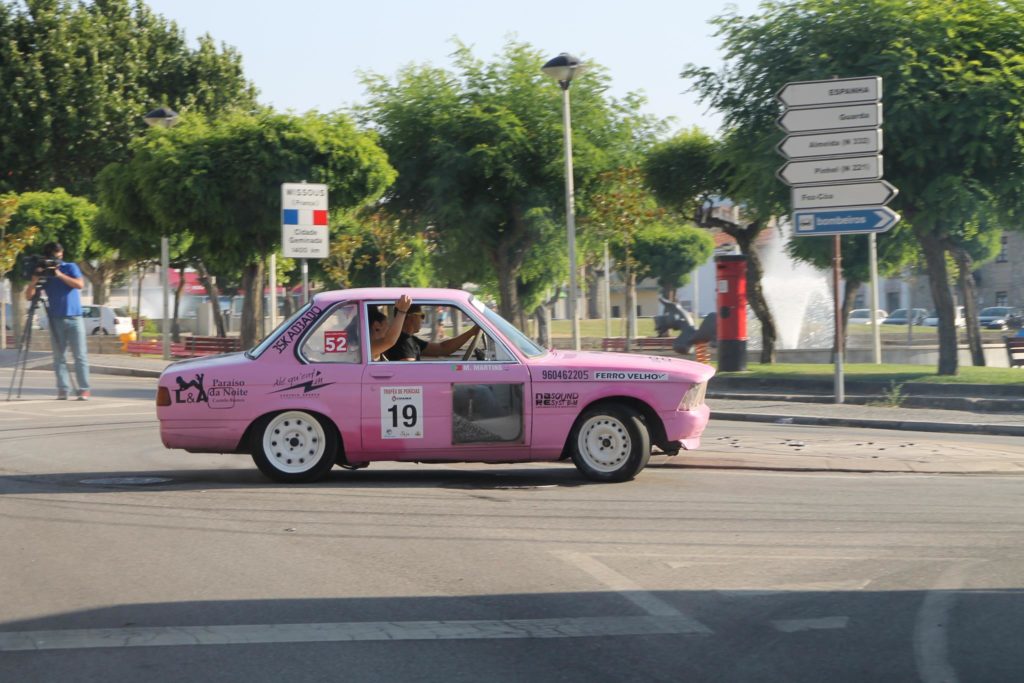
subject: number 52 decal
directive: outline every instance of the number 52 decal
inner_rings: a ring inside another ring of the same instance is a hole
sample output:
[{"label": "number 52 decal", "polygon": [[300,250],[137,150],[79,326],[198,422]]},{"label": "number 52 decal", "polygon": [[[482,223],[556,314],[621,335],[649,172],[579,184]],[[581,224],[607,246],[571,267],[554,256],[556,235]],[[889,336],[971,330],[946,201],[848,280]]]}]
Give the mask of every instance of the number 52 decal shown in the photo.
[{"label": "number 52 decal", "polygon": [[406,386],[402,387],[381,387],[380,401],[381,439],[398,439],[423,438],[422,420],[423,410],[423,391],[421,386]]}]

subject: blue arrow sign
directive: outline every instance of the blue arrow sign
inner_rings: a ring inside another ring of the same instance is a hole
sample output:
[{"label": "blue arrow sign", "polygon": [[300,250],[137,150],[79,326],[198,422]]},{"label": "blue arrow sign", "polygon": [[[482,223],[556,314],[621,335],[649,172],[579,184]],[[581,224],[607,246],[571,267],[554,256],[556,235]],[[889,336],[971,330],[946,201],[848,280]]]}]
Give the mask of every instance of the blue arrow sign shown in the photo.
[{"label": "blue arrow sign", "polygon": [[810,236],[877,233],[889,230],[900,220],[901,216],[885,206],[871,207],[798,211],[793,213],[794,236]]}]

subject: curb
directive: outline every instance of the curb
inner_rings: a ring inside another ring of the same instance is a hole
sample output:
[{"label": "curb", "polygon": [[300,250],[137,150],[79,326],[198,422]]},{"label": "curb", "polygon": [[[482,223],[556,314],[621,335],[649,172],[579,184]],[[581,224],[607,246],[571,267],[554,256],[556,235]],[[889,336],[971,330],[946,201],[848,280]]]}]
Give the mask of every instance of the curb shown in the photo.
[{"label": "curb", "polygon": [[1024,426],[968,423],[945,423],[899,420],[885,420],[861,418],[843,418],[757,414],[723,411],[712,411],[711,420],[739,421],[816,426],[833,426],[928,432],[996,435],[1001,436],[1024,436]]}]

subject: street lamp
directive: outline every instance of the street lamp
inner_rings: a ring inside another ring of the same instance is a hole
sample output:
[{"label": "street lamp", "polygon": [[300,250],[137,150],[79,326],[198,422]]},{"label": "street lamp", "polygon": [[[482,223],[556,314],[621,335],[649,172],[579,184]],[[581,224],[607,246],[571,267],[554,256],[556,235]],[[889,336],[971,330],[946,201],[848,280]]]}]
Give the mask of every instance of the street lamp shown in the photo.
[{"label": "street lamp", "polygon": [[580,350],[580,332],[578,306],[577,264],[575,242],[575,223],[571,125],[569,91],[573,78],[587,68],[579,59],[567,53],[562,53],[547,62],[541,69],[544,74],[557,81],[562,90],[565,166],[565,193],[567,233],[569,265],[569,314],[572,329],[573,349]]},{"label": "street lamp", "polygon": [[[162,355],[165,360],[170,360],[170,313],[168,273],[169,269],[169,239],[165,236],[161,236],[161,280],[163,303],[162,342]],[[169,108],[160,107],[144,115],[143,119],[150,127],[157,127],[170,128],[178,122],[178,113]],[[138,315],[141,320],[141,300]]]}]

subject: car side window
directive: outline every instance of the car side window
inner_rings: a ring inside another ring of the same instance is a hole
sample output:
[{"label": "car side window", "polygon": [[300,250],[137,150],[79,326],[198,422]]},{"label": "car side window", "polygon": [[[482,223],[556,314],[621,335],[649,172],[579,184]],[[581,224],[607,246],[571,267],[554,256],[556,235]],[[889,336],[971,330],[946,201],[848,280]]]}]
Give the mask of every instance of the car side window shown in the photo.
[{"label": "car side window", "polygon": [[360,347],[361,327],[359,323],[358,306],[352,303],[345,303],[337,306],[322,316],[314,328],[306,337],[300,349],[300,353],[307,361],[322,363],[361,363]]}]

